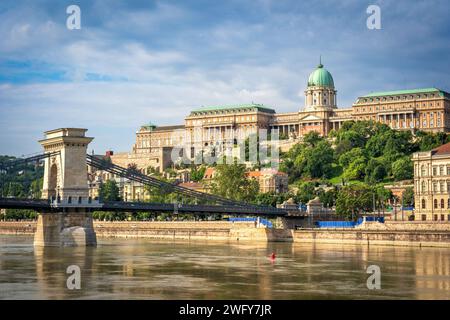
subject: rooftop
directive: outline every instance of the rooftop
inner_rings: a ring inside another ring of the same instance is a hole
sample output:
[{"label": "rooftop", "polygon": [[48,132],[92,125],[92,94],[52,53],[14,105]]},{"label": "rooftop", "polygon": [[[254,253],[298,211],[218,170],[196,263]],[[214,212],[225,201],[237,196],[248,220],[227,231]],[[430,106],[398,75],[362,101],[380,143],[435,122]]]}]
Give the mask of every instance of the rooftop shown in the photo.
[{"label": "rooftop", "polygon": [[259,111],[271,113],[276,113],[273,109],[263,105],[264,104],[258,104],[253,103],[249,104],[242,104],[230,105],[208,106],[203,106],[199,108],[192,110],[192,112],[202,112],[221,111],[227,111],[245,109],[256,109]]},{"label": "rooftop", "polygon": [[375,97],[384,96],[400,95],[405,94],[429,93],[434,93],[438,92],[442,94],[447,94],[448,96],[448,93],[437,88],[422,88],[420,89],[400,90],[394,91],[374,92],[367,95],[362,96],[361,98]]},{"label": "rooftop", "polygon": [[431,150],[432,155],[437,155],[450,154],[450,143],[446,143],[446,144],[440,146],[436,148]]}]

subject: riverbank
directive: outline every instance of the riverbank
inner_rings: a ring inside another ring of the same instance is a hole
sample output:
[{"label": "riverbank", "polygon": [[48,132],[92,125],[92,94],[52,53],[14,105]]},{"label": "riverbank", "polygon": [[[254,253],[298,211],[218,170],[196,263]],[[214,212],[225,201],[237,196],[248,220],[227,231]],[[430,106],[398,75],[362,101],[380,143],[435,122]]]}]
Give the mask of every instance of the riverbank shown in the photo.
[{"label": "riverbank", "polygon": [[[434,222],[400,222],[392,221],[384,223],[365,223],[357,228],[349,229],[304,229],[296,230],[259,228],[252,222],[204,221],[199,222],[187,221],[153,222],[134,221],[116,222],[95,221],[93,225],[98,238],[141,238],[169,240],[248,241],[315,243],[355,244],[427,247],[450,247],[450,223]],[[33,235],[36,228],[36,221],[0,221],[0,234],[7,235]]]}]

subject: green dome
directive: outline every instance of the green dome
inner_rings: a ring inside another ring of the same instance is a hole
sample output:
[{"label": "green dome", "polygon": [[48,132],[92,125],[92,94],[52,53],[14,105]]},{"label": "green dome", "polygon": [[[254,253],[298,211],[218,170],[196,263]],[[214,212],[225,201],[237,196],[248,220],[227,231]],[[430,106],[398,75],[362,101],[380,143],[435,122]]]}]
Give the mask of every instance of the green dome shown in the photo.
[{"label": "green dome", "polygon": [[311,73],[308,79],[308,87],[313,86],[318,86],[329,87],[334,88],[334,83],[332,75],[325,68],[324,69],[322,64],[319,64],[316,70]]}]

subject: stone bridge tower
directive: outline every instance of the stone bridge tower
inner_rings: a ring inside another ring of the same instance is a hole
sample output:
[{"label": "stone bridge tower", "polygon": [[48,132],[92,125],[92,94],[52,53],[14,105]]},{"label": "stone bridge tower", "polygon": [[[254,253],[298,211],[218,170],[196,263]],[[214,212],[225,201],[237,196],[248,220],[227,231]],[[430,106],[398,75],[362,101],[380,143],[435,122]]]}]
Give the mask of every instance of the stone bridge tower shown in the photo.
[{"label": "stone bridge tower", "polygon": [[42,213],[39,217],[34,242],[35,246],[63,246],[96,245],[96,237],[93,227],[92,216],[88,208],[92,206],[88,188],[86,159],[87,147],[93,138],[85,136],[87,129],[73,128],[63,128],[45,132],[45,139],[38,141],[44,148],[45,153],[60,152],[45,159],[44,176],[42,198],[50,200],[56,212]]}]

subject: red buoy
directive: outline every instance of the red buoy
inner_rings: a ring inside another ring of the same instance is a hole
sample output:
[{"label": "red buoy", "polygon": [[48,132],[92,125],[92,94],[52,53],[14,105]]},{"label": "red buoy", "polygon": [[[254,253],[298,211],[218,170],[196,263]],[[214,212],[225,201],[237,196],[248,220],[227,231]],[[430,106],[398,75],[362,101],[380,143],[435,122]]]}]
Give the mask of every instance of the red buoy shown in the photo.
[{"label": "red buoy", "polygon": [[270,255],[271,260],[275,260],[276,256],[274,252],[272,252],[271,257]]}]

